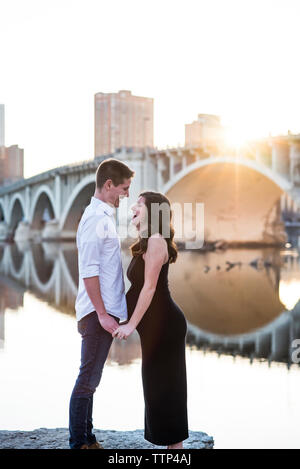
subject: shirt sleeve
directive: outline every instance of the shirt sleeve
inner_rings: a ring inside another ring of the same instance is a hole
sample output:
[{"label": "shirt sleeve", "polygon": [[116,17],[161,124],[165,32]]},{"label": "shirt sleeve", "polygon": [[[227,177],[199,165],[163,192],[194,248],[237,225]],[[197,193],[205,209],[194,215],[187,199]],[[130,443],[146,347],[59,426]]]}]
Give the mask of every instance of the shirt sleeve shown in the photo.
[{"label": "shirt sleeve", "polygon": [[80,253],[79,276],[82,278],[94,277],[99,275],[100,267],[100,247],[98,241],[88,241],[81,244]]},{"label": "shirt sleeve", "polygon": [[87,278],[91,277],[98,276],[100,271],[101,253],[104,241],[103,236],[98,236],[96,227],[94,223],[88,223],[84,228],[81,233],[80,245],[78,254],[80,259],[79,264],[79,278]]}]

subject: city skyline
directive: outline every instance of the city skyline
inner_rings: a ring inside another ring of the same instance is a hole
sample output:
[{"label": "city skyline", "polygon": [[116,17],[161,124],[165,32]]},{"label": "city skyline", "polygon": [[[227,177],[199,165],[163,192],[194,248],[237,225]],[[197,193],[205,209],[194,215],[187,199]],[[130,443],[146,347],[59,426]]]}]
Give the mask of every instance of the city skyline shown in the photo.
[{"label": "city skyline", "polygon": [[273,134],[300,133],[300,97],[298,89],[300,67],[295,59],[300,37],[298,22],[300,15],[300,2],[285,0],[243,1],[177,1],[153,2],[150,11],[144,1],[121,2],[116,0],[99,2],[88,0],[84,3],[77,1],[39,1],[0,0],[2,26],[0,34],[1,54],[7,72],[0,77],[0,102],[5,104],[6,116],[5,140],[7,145],[18,144],[25,152],[24,176],[28,177],[59,165],[94,158],[94,125],[93,98],[98,91],[109,93],[124,89],[131,90],[134,95],[152,97],[154,101],[154,145],[160,148],[184,143],[185,124],[192,122],[199,113],[220,115],[223,126],[231,126],[231,138],[238,143],[247,138],[261,137]]}]

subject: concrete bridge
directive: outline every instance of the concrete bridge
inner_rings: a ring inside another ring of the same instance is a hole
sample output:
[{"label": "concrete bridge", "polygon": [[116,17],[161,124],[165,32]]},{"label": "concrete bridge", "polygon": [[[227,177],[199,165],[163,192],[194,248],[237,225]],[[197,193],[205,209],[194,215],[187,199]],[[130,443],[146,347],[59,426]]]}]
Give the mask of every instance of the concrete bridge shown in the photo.
[{"label": "concrete bridge", "polygon": [[[254,153],[245,155],[214,155],[206,153],[203,148],[177,148],[161,150],[146,149],[138,152],[123,149],[113,154],[74,164],[55,168],[27,179],[21,180],[11,185],[0,187],[0,239],[5,240],[10,239],[63,240],[75,238],[78,222],[95,189],[95,172],[100,162],[106,157],[115,157],[125,162],[136,172],[127,206],[123,201],[118,211],[119,222],[127,223],[130,215],[130,204],[134,202],[142,189],[159,190],[168,196],[172,204],[179,204],[182,208],[185,203],[194,204],[199,202],[204,204],[204,233],[205,241],[214,241],[220,239],[230,242],[280,244],[286,241],[285,227],[281,217],[283,212],[298,213],[298,201],[300,201],[300,150],[297,141],[290,151],[288,157],[282,149],[282,142],[274,141],[269,159],[265,155],[265,150],[256,149]],[[195,224],[195,212],[190,215]]]}]

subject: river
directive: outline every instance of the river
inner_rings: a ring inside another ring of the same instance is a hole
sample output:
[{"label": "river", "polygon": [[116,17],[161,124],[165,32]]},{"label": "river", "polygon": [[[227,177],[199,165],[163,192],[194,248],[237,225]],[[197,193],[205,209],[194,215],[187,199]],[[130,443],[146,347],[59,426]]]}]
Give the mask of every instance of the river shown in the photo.
[{"label": "river", "polygon": [[[170,265],[169,278],[171,294],[184,311],[188,324],[186,354],[187,366],[189,429],[203,431],[214,437],[215,448],[300,448],[300,441],[298,429],[300,416],[300,370],[295,339],[300,339],[300,282],[299,249],[296,243],[286,248],[232,249],[207,252],[180,251],[177,262]],[[67,427],[69,398],[77,375],[80,359],[80,337],[77,331],[74,306],[78,281],[77,254],[75,243],[50,243],[0,244],[0,428],[4,430],[29,430],[41,427]],[[144,428],[144,408],[141,377],[141,355],[139,337],[136,331],[125,341],[114,340],[109,355],[94,402],[94,424],[96,428],[123,430]],[[126,272],[130,259],[129,249],[123,248],[122,253],[126,290],[130,287]]]}]

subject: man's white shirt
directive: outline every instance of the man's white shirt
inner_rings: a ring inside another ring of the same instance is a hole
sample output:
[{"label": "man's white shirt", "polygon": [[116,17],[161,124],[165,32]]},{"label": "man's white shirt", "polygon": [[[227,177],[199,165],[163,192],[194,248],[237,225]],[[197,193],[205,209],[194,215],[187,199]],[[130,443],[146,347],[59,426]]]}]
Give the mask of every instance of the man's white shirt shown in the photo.
[{"label": "man's white shirt", "polygon": [[91,312],[96,310],[87,293],[82,279],[97,276],[99,277],[101,295],[107,312],[119,318],[123,321],[128,319],[121,255],[120,242],[116,229],[114,217],[115,209],[106,203],[92,196],[90,204],[85,209],[78,226],[76,237],[76,243],[78,251],[78,261],[79,281],[77,297],[75,303],[76,317],[78,321]]}]

